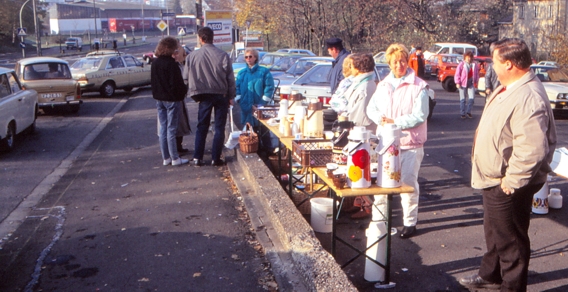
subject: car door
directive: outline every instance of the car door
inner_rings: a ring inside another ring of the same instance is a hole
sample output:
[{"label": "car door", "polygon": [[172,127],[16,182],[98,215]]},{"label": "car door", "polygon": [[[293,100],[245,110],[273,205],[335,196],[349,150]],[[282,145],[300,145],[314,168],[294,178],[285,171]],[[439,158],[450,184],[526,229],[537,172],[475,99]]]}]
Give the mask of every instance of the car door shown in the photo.
[{"label": "car door", "polygon": [[0,132],[3,138],[5,136],[8,123],[12,120],[16,120],[16,132],[19,133],[32,124],[35,118],[35,100],[30,91],[23,91],[18,81],[14,72],[10,72],[0,75],[0,125],[2,132]]},{"label": "car door", "polygon": [[120,88],[129,87],[130,81],[129,82],[128,70],[121,56],[113,56],[110,57],[106,67],[106,70],[110,79],[113,79],[116,85],[116,88]]},{"label": "car door", "polygon": [[150,71],[144,70],[143,63],[139,61],[132,56],[128,55],[127,56],[123,56],[124,62],[126,65],[128,73],[130,85],[132,87],[136,87],[141,86],[148,85],[150,81]]}]

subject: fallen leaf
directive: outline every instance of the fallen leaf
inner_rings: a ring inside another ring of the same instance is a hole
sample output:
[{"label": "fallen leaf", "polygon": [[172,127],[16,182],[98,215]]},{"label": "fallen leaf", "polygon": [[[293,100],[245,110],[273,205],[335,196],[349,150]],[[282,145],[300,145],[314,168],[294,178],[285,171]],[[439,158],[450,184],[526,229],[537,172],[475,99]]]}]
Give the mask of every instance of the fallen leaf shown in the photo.
[{"label": "fallen leaf", "polygon": [[200,277],[201,275],[201,273],[199,272],[197,272],[193,274],[194,279],[196,277]]},{"label": "fallen leaf", "polygon": [[149,278],[142,278],[137,280],[139,281],[137,282],[149,282],[150,281]]}]

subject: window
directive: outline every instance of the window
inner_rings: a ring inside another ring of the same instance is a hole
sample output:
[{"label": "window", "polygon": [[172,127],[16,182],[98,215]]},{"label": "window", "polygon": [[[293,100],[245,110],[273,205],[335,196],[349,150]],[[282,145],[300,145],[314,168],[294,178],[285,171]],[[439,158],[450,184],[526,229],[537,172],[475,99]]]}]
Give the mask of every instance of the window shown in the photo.
[{"label": "window", "polygon": [[134,58],[135,57],[129,56],[125,56],[124,59],[126,63],[126,66],[129,67],[136,67],[138,65]]},{"label": "window", "polygon": [[8,75],[9,82],[12,93],[16,93],[22,90],[17,78],[14,73]]},{"label": "window", "polygon": [[0,98],[3,98],[9,95],[10,93],[10,88],[8,80],[6,74],[2,74],[1,76],[0,74]]},{"label": "window", "polygon": [[524,17],[524,5],[519,5],[519,19],[523,19]]}]

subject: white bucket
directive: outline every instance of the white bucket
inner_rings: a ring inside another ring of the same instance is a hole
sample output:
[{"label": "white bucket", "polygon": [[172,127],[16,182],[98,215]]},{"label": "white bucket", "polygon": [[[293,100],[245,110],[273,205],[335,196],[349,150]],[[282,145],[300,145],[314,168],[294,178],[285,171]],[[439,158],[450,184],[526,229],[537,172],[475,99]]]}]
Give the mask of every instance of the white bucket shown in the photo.
[{"label": "white bucket", "polygon": [[310,200],[311,204],[311,225],[315,232],[328,233],[332,232],[333,215],[332,210],[333,203],[333,199],[329,198],[313,198]]}]

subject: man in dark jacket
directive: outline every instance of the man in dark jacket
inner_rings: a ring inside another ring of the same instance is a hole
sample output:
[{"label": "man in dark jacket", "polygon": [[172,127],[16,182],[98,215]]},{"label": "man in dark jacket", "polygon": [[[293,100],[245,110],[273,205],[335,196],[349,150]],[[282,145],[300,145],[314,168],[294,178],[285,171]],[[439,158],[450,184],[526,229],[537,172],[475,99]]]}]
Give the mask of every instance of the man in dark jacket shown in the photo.
[{"label": "man in dark jacket", "polygon": [[224,133],[229,106],[234,104],[233,100],[236,94],[235,79],[231,61],[228,54],[213,45],[214,31],[208,27],[204,27],[198,30],[198,35],[201,48],[193,52],[188,56],[186,60],[188,84],[188,95],[193,99],[199,103],[198,120],[195,142],[195,152],[193,158],[193,164],[196,166],[202,166],[206,140],[210,123],[212,109],[215,110],[215,124],[212,154],[212,165],[219,166],[225,163],[221,158],[222,149],[225,137]]},{"label": "man in dark jacket", "polygon": [[346,56],[350,53],[343,47],[342,40],[338,38],[331,38],[326,40],[326,46],[329,54],[335,59],[332,63],[332,68],[329,74],[328,79],[330,81],[331,91],[332,95],[335,92],[340,82],[344,77],[342,73],[342,68],[343,62]]}]

